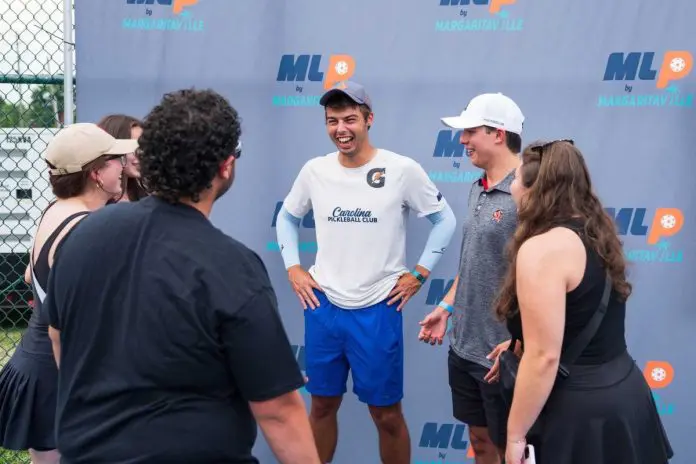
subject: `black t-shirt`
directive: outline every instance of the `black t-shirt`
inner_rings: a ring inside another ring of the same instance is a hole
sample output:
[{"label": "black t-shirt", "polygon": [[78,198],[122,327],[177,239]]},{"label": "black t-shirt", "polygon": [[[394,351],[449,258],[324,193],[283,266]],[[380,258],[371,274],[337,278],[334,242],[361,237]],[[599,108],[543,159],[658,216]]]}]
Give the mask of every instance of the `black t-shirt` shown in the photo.
[{"label": "black t-shirt", "polygon": [[61,360],[57,399],[57,441],[64,463],[258,463],[251,453],[258,431],[247,402],[267,400],[302,387],[304,381],[278,312],[276,298],[263,262],[253,251],[219,231],[197,209],[184,205],[171,205],[154,196],[137,202],[113,204],[88,215],[60,245],[48,286],[47,305],[52,326],[61,331]]}]

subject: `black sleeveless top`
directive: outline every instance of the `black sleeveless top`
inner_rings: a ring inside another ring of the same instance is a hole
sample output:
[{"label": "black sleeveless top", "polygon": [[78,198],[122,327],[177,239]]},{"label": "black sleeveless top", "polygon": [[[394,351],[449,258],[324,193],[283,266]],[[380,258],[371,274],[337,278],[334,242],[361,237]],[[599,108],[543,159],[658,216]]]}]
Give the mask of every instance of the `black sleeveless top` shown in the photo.
[{"label": "black sleeveless top", "polygon": [[[578,287],[566,294],[566,316],[562,350],[566,349],[579,334],[588,323],[595,312],[601,300],[604,290],[606,274],[599,256],[588,244],[584,237],[582,225],[574,222],[565,222],[557,225],[575,231],[583,241],[585,246],[587,259],[584,275]],[[607,311],[594,337],[579,357],[575,364],[587,365],[605,363],[626,351],[625,330],[625,302],[619,301],[616,291],[612,290],[609,301]],[[523,341],[521,318],[519,312],[507,320],[507,327],[512,336]]]},{"label": "black sleeveless top", "polygon": [[33,263],[30,261],[32,280],[31,285],[34,297],[34,308],[28,324],[28,328],[24,333],[18,348],[26,353],[53,357],[52,345],[48,335],[49,318],[47,312],[43,308],[50,269],[48,259],[50,251],[55,241],[65,227],[76,218],[88,214],[90,211],[82,211],[69,216],[56,228],[48,238]]}]

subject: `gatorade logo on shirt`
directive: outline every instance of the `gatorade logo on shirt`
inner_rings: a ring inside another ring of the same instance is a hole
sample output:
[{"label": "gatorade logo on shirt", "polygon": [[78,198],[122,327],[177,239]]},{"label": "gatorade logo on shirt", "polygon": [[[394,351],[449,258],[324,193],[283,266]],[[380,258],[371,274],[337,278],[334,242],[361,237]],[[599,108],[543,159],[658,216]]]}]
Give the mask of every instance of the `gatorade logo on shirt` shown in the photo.
[{"label": "gatorade logo on shirt", "polygon": [[373,216],[372,210],[365,210],[360,208],[352,209],[343,209],[340,207],[335,207],[331,216],[327,217],[327,221],[331,223],[378,223],[378,218]]},{"label": "gatorade logo on shirt", "polygon": [[386,168],[374,168],[369,171],[367,175],[367,182],[371,187],[376,188],[380,188],[384,187],[386,179]]}]

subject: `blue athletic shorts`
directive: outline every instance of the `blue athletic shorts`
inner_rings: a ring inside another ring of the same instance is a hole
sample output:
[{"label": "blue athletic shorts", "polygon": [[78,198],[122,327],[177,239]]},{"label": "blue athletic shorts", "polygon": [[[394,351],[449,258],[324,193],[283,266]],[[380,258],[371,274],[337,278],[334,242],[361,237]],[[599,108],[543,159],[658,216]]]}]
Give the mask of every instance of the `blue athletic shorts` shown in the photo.
[{"label": "blue athletic shorts", "polygon": [[361,402],[374,406],[391,406],[403,398],[403,334],[402,313],[396,310],[397,305],[387,306],[387,300],[365,308],[349,310],[338,307],[330,303],[323,292],[314,291],[320,303],[318,309],[305,309],[305,359],[307,380],[306,389],[312,395],[333,397],[343,395],[346,391],[348,371],[352,370],[353,391]]}]

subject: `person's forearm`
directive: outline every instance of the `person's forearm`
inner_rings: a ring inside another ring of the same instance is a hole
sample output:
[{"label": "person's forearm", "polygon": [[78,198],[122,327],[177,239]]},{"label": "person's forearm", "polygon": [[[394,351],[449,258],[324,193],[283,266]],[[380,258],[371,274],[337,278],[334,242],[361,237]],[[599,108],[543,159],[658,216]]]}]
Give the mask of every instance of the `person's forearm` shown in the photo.
[{"label": "person's forearm", "polygon": [[442,301],[446,303],[451,306],[454,306],[455,297],[458,284],[458,280],[459,276],[457,275],[454,279],[452,284],[450,288],[447,292]]},{"label": "person's forearm", "polygon": [[418,261],[418,266],[427,269],[430,273],[440,260],[450,242],[453,235],[456,229],[456,219],[454,214],[449,205],[445,204],[445,207],[441,211],[426,216],[433,225],[423,251]]},{"label": "person's forearm", "polygon": [[[305,407],[301,399],[293,404],[281,406],[274,414],[263,417],[257,417],[257,421],[267,442],[279,463],[284,464],[321,464],[309,422]],[[300,393],[295,392],[298,398]]]},{"label": "person's forearm", "polygon": [[289,213],[283,206],[278,215],[276,226],[276,233],[281,255],[286,269],[300,264],[299,251],[299,229],[301,218],[298,218]]},{"label": "person's forearm", "polygon": [[525,351],[521,358],[514,390],[514,397],[508,421],[507,429],[508,439],[514,441],[524,439],[529,430],[537,419],[553,388],[558,370],[559,361],[558,357],[539,353],[532,353]]},{"label": "person's forearm", "polygon": [[53,328],[49,326],[48,332],[49,334],[49,338],[51,341],[54,357],[57,367],[59,367],[60,363],[61,348],[60,339],[60,332]]}]

